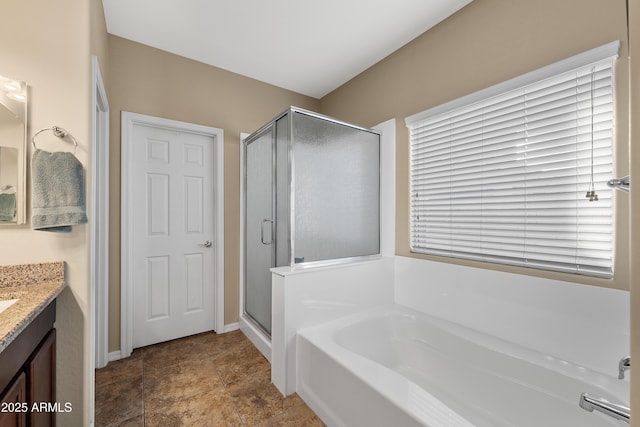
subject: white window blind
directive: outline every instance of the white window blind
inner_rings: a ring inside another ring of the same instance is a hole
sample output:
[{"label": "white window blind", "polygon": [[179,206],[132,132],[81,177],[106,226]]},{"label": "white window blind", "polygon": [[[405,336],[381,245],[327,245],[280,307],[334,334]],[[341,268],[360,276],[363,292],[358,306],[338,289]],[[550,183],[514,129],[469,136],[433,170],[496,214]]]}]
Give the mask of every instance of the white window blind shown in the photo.
[{"label": "white window blind", "polygon": [[[449,103],[407,118],[406,122],[410,132],[410,169],[411,199],[410,244],[413,252],[546,269],[602,277],[612,277],[612,192],[605,184],[613,175],[613,60],[617,53],[619,43],[615,42]],[[593,177],[598,201],[591,201],[585,197]]]}]

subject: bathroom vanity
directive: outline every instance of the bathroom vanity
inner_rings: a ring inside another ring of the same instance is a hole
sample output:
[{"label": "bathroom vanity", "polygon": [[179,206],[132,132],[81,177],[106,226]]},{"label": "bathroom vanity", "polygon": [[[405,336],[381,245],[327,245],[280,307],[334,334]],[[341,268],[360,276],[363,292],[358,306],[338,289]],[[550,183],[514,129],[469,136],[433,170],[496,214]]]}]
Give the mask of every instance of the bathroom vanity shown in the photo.
[{"label": "bathroom vanity", "polygon": [[9,304],[0,304],[0,310],[7,306],[0,314],[0,426],[55,426],[55,413],[66,409],[56,402],[55,393],[56,349],[56,331],[54,327],[56,312],[56,298],[64,288],[64,263],[53,263],[0,267],[0,303],[7,300]]}]

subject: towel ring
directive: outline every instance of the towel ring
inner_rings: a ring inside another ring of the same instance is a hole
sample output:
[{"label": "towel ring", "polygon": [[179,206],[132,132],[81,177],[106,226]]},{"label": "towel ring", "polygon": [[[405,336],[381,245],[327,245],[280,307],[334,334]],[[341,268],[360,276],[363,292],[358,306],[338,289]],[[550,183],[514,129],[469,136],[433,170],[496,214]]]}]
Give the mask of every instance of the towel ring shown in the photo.
[{"label": "towel ring", "polygon": [[78,144],[75,138],[68,132],[63,128],[56,126],[49,128],[45,128],[41,129],[34,134],[31,141],[34,149],[38,149],[35,142],[36,137],[41,133],[45,131],[51,131],[57,137],[62,139],[68,136],[74,144],[74,149],[73,154],[75,155],[77,150]]}]

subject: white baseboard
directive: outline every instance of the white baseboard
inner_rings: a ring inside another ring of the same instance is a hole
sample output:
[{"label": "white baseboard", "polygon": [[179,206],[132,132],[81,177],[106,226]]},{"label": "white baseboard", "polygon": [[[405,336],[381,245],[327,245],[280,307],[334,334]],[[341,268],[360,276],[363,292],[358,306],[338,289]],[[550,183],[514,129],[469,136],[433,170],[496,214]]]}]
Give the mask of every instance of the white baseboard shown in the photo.
[{"label": "white baseboard", "polygon": [[121,351],[119,350],[116,351],[108,353],[108,362],[111,362],[116,361],[122,359]]},{"label": "white baseboard", "polygon": [[235,331],[240,329],[240,326],[238,322],[234,323],[224,325],[224,327],[222,333],[225,333]]}]

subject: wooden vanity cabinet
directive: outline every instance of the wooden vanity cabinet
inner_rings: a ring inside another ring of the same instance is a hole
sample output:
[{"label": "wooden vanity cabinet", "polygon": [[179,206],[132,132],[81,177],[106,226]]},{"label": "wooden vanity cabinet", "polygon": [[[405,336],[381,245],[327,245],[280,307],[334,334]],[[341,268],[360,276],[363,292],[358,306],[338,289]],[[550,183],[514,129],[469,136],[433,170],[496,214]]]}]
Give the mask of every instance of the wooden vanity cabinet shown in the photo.
[{"label": "wooden vanity cabinet", "polygon": [[21,372],[4,393],[0,401],[3,409],[0,412],[0,426],[5,427],[26,427],[27,417],[27,413],[24,411],[17,411],[13,408],[21,408],[26,400],[26,376],[24,372]]},{"label": "wooden vanity cabinet", "polygon": [[0,355],[0,390],[3,390],[0,396],[0,427],[51,427],[55,426],[55,414],[57,410],[55,402],[55,374],[56,332],[53,326],[55,319],[55,299],[28,325]]},{"label": "wooden vanity cabinet", "polygon": [[[52,329],[32,356],[28,364],[28,368],[27,401],[32,404],[51,403],[55,403],[55,376],[56,330]],[[51,407],[42,405],[38,411],[29,411],[29,426],[55,426],[55,410]]]}]

